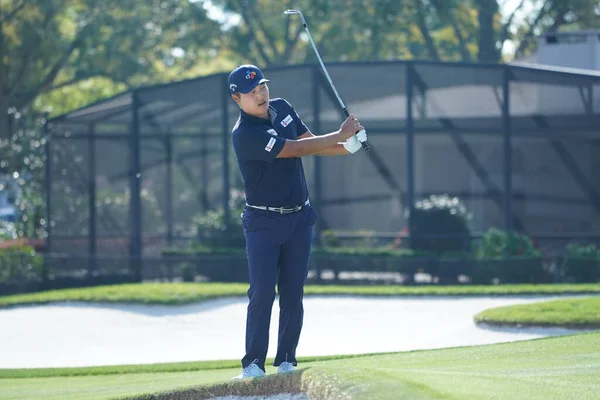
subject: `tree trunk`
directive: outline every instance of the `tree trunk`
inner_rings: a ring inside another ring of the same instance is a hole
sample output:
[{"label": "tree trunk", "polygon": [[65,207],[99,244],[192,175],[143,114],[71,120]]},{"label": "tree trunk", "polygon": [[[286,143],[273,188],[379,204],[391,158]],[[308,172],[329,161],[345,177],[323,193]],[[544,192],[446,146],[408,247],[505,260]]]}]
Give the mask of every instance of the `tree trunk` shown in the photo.
[{"label": "tree trunk", "polygon": [[494,17],[498,10],[498,4],[496,0],[480,0],[478,3],[479,7],[478,14],[479,29],[478,46],[478,60],[481,62],[496,62],[500,59],[500,55],[496,45],[496,36],[493,24],[494,24]]},{"label": "tree trunk", "polygon": [[420,32],[424,39],[426,47],[429,53],[430,57],[434,60],[440,60],[439,54],[437,48],[428,28],[425,15],[425,10],[421,0],[415,0],[414,2],[417,18],[417,24],[419,28]]}]

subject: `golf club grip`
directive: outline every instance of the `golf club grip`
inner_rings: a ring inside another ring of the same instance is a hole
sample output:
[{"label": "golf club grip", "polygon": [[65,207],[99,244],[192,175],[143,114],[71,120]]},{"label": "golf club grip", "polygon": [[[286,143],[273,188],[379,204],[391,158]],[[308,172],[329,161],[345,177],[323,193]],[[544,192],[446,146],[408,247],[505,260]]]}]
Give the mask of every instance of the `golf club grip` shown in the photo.
[{"label": "golf club grip", "polygon": [[[365,142],[361,142],[362,147],[364,151],[369,151],[370,147],[367,142],[366,140]],[[346,118],[350,115],[346,108],[344,106],[343,110],[344,114],[345,114]],[[361,131],[359,130],[360,131],[356,131],[356,134]]]}]

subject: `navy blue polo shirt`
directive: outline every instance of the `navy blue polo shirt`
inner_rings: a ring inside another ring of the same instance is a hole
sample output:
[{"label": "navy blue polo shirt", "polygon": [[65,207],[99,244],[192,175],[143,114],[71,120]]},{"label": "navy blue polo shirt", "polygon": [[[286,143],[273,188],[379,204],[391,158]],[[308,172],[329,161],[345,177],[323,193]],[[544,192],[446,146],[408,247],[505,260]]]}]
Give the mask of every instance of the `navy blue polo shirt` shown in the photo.
[{"label": "navy blue polo shirt", "polygon": [[269,106],[270,119],[259,118],[248,114],[241,110],[239,118],[232,131],[232,141],[238,164],[245,186],[246,202],[250,205],[279,207],[303,204],[308,198],[308,192],[301,158],[275,158],[281,151],[287,139],[296,139],[309,130],[289,102],[281,98],[270,99]]}]

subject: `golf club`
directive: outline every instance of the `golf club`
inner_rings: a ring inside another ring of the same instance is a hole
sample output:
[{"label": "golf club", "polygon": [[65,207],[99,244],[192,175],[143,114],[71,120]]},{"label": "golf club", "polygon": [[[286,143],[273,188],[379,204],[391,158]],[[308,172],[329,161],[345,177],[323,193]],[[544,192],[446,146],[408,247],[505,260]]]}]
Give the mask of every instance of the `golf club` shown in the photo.
[{"label": "golf club", "polygon": [[[331,87],[337,98],[340,105],[341,106],[346,117],[348,117],[349,113],[345,105],[335,87],[322,60],[314,42],[308,28],[305,20],[302,13],[299,10],[292,9],[284,11],[284,14],[299,14],[304,28],[305,29],[317,57],[325,75]],[[370,148],[366,140],[365,142],[361,142],[362,148],[367,152]],[[361,131],[358,131],[357,134]]]}]

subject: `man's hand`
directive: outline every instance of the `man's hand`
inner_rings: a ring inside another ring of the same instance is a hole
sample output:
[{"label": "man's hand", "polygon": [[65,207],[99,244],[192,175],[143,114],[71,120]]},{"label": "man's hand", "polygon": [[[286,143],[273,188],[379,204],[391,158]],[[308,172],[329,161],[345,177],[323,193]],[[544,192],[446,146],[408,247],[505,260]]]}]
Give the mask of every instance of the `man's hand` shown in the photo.
[{"label": "man's hand", "polygon": [[[341,126],[340,130],[346,138],[346,140],[343,144],[345,149],[352,154],[361,149],[362,146],[361,143],[367,141],[367,135],[365,130],[356,117],[351,113]],[[349,133],[351,133],[351,136],[345,136]]]},{"label": "man's hand", "polygon": [[350,114],[347,118],[342,124],[340,128],[340,132],[343,138],[348,139],[352,137],[355,133],[359,131],[364,130],[364,128],[353,114]]}]

